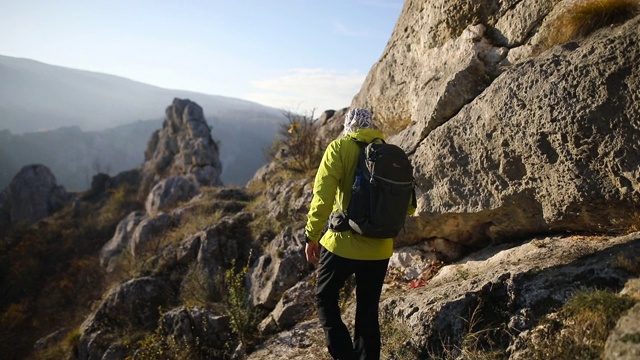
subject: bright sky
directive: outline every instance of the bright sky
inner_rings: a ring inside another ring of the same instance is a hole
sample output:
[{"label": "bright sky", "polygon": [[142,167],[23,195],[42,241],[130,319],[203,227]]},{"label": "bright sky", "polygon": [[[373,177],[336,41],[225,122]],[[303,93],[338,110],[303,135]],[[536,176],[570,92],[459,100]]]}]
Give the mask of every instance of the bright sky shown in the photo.
[{"label": "bright sky", "polygon": [[0,15],[0,55],[27,58],[50,64],[111,74],[158,86],[240,98],[279,108],[307,113],[316,108],[316,116],[324,110],[349,106],[372,66],[381,56],[402,8],[404,0],[70,0],[2,0]]}]

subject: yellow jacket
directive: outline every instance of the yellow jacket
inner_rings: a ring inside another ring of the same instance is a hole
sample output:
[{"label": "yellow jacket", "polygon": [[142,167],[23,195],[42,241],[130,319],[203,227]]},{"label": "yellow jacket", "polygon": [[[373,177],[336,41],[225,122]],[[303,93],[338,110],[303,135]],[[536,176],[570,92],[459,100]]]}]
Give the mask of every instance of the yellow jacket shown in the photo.
[{"label": "yellow jacket", "polygon": [[[377,138],[384,139],[384,135],[378,130],[372,129],[360,129],[330,143],[326,149],[316,174],[313,192],[313,197],[308,214],[308,218],[305,230],[308,238],[313,241],[318,241],[327,220],[331,212],[348,208],[351,193],[351,189],[360,149],[354,139],[368,143]],[[360,260],[378,260],[390,258],[393,253],[393,239],[370,238],[356,234],[351,231],[337,232],[328,230],[323,236],[320,242],[327,250],[341,257]]]}]

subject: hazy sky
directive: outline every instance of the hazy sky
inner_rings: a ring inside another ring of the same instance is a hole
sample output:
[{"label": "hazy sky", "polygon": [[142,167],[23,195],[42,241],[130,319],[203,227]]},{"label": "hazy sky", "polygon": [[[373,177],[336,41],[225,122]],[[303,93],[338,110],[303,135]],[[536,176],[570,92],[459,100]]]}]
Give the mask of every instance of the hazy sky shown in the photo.
[{"label": "hazy sky", "polygon": [[27,58],[50,64],[116,75],[158,86],[240,98],[279,108],[308,113],[313,108],[318,116],[323,110],[348,106],[374,63],[379,59],[402,9],[404,0],[1,0],[0,21],[0,55]]}]

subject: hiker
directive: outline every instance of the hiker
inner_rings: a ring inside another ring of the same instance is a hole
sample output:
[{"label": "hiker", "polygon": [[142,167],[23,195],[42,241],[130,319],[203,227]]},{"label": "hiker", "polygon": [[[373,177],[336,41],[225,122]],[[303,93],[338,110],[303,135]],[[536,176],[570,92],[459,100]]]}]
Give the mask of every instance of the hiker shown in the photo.
[{"label": "hiker", "polygon": [[[337,231],[330,230],[321,235],[330,215],[347,208],[354,181],[354,175],[361,150],[356,140],[369,143],[376,139],[384,140],[384,136],[374,125],[371,112],[367,109],[353,108],[346,114],[344,124],[344,136],[331,142],[326,149],[315,178],[313,197],[308,214],[308,219],[305,230],[307,244],[305,249],[307,261],[317,267],[317,279],[316,302],[320,322],[324,330],[328,350],[333,359],[379,359],[381,345],[378,315],[378,305],[389,260],[393,252],[393,238],[373,238],[360,235],[351,230]],[[342,320],[338,301],[340,291],[348,278],[354,274],[356,282],[356,304],[355,327],[353,341],[348,329]]]}]

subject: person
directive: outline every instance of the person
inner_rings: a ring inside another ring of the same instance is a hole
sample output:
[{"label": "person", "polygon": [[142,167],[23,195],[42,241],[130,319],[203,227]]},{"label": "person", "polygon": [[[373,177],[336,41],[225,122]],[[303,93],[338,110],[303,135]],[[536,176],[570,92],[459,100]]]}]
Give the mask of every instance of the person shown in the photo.
[{"label": "person", "polygon": [[[309,210],[305,231],[307,243],[305,249],[307,261],[317,267],[316,303],[319,319],[324,331],[328,350],[333,359],[349,360],[354,359],[380,359],[381,344],[378,311],[380,296],[389,261],[393,251],[393,239],[367,238],[349,230],[340,232],[330,230],[321,235],[331,213],[348,207],[355,170],[360,152],[360,148],[354,140],[369,143],[378,138],[384,140],[384,134],[374,126],[372,115],[369,110],[361,108],[353,108],[346,114],[344,122],[344,136],[333,141],[327,146],[315,177],[313,195]],[[339,294],[347,279],[355,273],[356,293],[356,307],[354,335],[352,339],[348,329],[342,320],[339,305]]]}]

